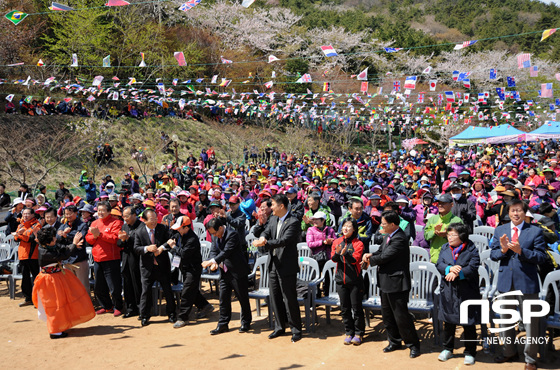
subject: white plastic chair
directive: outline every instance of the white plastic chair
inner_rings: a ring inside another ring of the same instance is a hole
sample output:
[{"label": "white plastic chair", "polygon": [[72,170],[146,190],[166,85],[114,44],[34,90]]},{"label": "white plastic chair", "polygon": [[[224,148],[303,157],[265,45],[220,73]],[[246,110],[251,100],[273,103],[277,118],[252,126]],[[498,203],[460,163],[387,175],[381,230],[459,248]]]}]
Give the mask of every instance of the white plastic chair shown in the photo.
[{"label": "white plastic chair", "polygon": [[417,246],[411,246],[410,249],[410,262],[430,262],[430,256],[429,252],[425,249],[421,247]]},{"label": "white plastic chair", "polygon": [[[316,305],[325,305],[327,324],[330,324],[330,306],[339,306],[340,304],[339,296],[336,289],[336,283],[334,277],[337,264],[333,261],[329,259],[325,264],[321,273],[321,277],[308,285],[311,287],[311,331],[314,331],[315,325],[317,320]],[[329,278],[328,294],[326,297],[316,298],[319,285],[328,274]]]},{"label": "white plastic chair", "polygon": [[550,253],[554,258],[557,264],[560,266],[560,254],[555,252],[550,252]]},{"label": "white plastic chair", "polygon": [[416,235],[421,234],[425,233],[424,232],[425,225],[415,225],[415,227]]},{"label": "white plastic chair", "polygon": [[487,237],[483,235],[471,234],[473,235],[469,235],[469,240],[471,240],[475,245],[478,250],[479,254],[483,252],[484,251],[489,249],[489,241]]},{"label": "white plastic chair", "polygon": [[499,270],[499,262],[491,260],[490,255],[491,251],[492,250],[488,249],[480,253],[481,266],[485,268],[489,275],[491,288],[487,293],[487,298],[492,299],[494,295],[497,290],[497,286]]},{"label": "white plastic chair", "polygon": [[335,217],[332,213],[330,214],[329,215],[329,225],[327,225],[333,228],[335,227]]},{"label": "white plastic chair", "polygon": [[441,275],[433,263],[427,262],[410,262],[411,286],[408,305],[409,311],[427,314],[431,316],[434,328],[435,343],[439,343],[441,321],[438,318],[438,309],[437,304],[434,304],[434,296],[439,295],[441,282]]},{"label": "white plastic chair", "polygon": [[[305,310],[305,323],[307,331],[310,331],[311,309],[311,305],[313,292],[313,288],[310,286],[312,282],[320,278],[320,271],[318,263],[316,260],[310,257],[299,256],[299,268],[300,270],[297,275],[297,279],[300,281],[308,284],[308,289],[306,298],[298,298],[298,302],[303,303]],[[303,247],[309,249],[309,254],[311,250],[307,247]]]},{"label": "white plastic chair", "polygon": [[267,304],[268,310],[268,316],[269,324],[271,328],[273,327],[272,312],[270,305],[270,299],[269,282],[268,271],[267,267],[268,255],[265,255],[258,258],[255,263],[252,273],[249,275],[249,279],[257,278],[256,277],[258,270],[260,274],[258,284],[256,290],[249,292],[249,298],[255,299],[257,304],[256,306],[257,312],[257,316],[261,316],[261,306],[260,301],[264,299]]},{"label": "white plastic chair", "polygon": [[373,253],[379,250],[380,246],[379,244],[375,244],[373,235],[368,246],[369,253]]},{"label": "white plastic chair", "polygon": [[301,242],[297,244],[298,257],[311,257],[312,252],[305,242]]},{"label": "white plastic chair", "polygon": [[[218,284],[217,282],[220,278],[220,271],[219,269],[214,272],[204,269],[201,276],[201,280],[206,280],[209,282],[211,293],[212,291],[212,281],[214,281],[217,288]],[[206,261],[210,259],[210,255],[211,243],[207,241],[200,241],[201,247],[202,261]]]},{"label": "white plastic chair", "polygon": [[[366,313],[365,318],[368,328],[370,325],[369,315],[367,313],[368,310],[381,312],[381,301],[380,290],[377,281],[377,266],[369,266],[367,269],[362,271],[362,274],[364,278],[364,283],[368,282],[365,287],[367,288],[366,293],[366,298],[362,301],[362,305]],[[368,278],[366,282],[366,277]]]},{"label": "white plastic chair", "polygon": [[485,236],[488,240],[491,240],[493,238],[495,230],[495,228],[488,226],[478,226],[473,228],[473,234],[477,235],[481,235]]},{"label": "white plastic chair", "polygon": [[533,218],[536,222],[540,222],[541,220],[544,216],[540,214],[534,213],[533,214]]},{"label": "white plastic chair", "polygon": [[206,229],[203,223],[194,222],[192,225],[192,228],[195,233],[198,237],[201,242],[204,241],[206,241]]}]

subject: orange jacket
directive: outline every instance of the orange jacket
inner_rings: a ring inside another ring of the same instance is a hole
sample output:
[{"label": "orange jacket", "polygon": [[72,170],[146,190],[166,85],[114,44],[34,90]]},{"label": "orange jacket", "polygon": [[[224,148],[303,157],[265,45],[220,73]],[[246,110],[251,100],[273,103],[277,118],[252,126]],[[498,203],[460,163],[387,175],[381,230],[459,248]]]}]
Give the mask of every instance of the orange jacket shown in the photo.
[{"label": "orange jacket", "polygon": [[92,246],[92,254],[95,262],[100,262],[116,260],[120,260],[120,254],[121,248],[117,247],[118,234],[122,227],[123,222],[110,215],[105,218],[93,221],[90,227],[97,227],[101,233],[96,239],[89,230],[86,236],[86,241]]},{"label": "orange jacket", "polygon": [[[18,253],[18,258],[21,260],[34,259],[38,259],[38,251],[39,247],[35,239],[34,231],[35,233],[41,229],[41,225],[37,219],[33,218],[27,222],[23,222],[18,226],[14,240],[19,242]],[[32,244],[35,244],[35,249],[30,257],[31,248]]]}]

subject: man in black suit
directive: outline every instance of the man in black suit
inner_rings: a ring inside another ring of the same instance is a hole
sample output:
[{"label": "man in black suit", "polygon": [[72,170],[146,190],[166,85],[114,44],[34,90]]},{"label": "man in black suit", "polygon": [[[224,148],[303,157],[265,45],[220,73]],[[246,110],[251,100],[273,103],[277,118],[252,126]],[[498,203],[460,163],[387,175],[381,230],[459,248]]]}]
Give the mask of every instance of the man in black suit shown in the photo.
[{"label": "man in black suit", "polygon": [[179,260],[179,267],[182,274],[183,282],[183,286],[181,294],[178,321],[174,324],[174,328],[180,328],[187,325],[193,304],[197,306],[202,313],[206,314],[212,312],[214,308],[202,295],[200,291],[200,280],[202,272],[202,265],[201,245],[197,235],[193,232],[191,219],[185,215],[177,218],[176,222],[170,228],[176,232],[169,244],[173,249],[173,253]]},{"label": "man in black suit", "polygon": [[228,325],[231,318],[231,293],[233,289],[239,301],[241,308],[241,325],[239,332],[246,332],[250,330],[250,326],[252,319],[248,293],[248,281],[249,267],[243,253],[245,243],[239,240],[239,235],[234,229],[227,227],[223,218],[215,217],[207,222],[206,227],[212,238],[212,245],[210,253],[210,260],[202,262],[202,268],[208,268],[213,271],[220,268],[220,289],[219,293],[220,305],[220,316],[216,329],[210,331],[211,336],[229,331]]},{"label": "man in black suit", "polygon": [[402,348],[402,340],[410,350],[410,357],[414,358],[420,356],[420,342],[415,328],[413,319],[408,310],[409,292],[411,288],[411,280],[409,262],[409,241],[404,232],[399,226],[400,216],[394,211],[384,211],[381,216],[381,230],[386,236],[377,252],[364,254],[363,259],[364,265],[378,265],[378,282],[380,289],[383,321],[388,334],[389,345],[382,350],[387,353]]},{"label": "man in black suit", "polygon": [[142,287],[142,292],[140,300],[140,313],[142,326],[148,325],[151,312],[152,294],[152,286],[155,281],[159,282],[163,290],[164,295],[166,299],[166,309],[170,322],[176,322],[176,316],[175,312],[176,306],[170,280],[171,274],[169,256],[167,252],[170,248],[168,244],[169,238],[169,230],[163,225],[157,223],[157,215],[155,211],[151,209],[145,209],[143,216],[145,219],[145,226],[140,226],[136,232],[134,246],[136,253],[140,255],[140,267]]},{"label": "man in black suit", "polygon": [[264,218],[259,217],[258,225],[254,228],[255,236],[261,237],[252,244],[257,247],[264,247],[268,254],[269,286],[270,290],[271,306],[275,319],[275,329],[269,336],[269,340],[285,334],[286,320],[291,328],[292,336],[292,343],[301,340],[302,331],[301,315],[296,291],[297,275],[299,270],[297,246],[301,233],[301,221],[288,212],[289,201],[285,194],[277,194],[272,197],[272,215],[266,227]]},{"label": "man in black suit", "polygon": [[123,285],[124,297],[126,305],[126,312],[122,317],[127,318],[134,316],[139,315],[140,300],[142,292],[141,276],[138,257],[134,250],[135,234],[140,227],[145,226],[138,218],[133,207],[129,206],[124,209],[123,214],[124,223],[122,229],[118,234],[119,238],[116,245],[122,248],[121,257],[121,271],[123,278]]}]

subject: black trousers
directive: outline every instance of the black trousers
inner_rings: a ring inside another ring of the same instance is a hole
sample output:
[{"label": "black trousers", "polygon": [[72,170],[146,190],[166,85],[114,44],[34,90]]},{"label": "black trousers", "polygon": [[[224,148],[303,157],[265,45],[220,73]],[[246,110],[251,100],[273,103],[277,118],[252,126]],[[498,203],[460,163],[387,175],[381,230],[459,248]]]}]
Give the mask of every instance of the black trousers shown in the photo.
[{"label": "black trousers", "polygon": [[387,332],[389,343],[395,345],[401,345],[402,340],[408,348],[415,347],[419,349],[420,344],[418,336],[415,328],[413,319],[408,310],[409,291],[403,291],[405,292],[389,293],[381,292],[381,305],[383,322]]},{"label": "black trousers", "polygon": [[235,277],[233,274],[224,272],[222,268],[221,270],[219,299],[220,301],[220,316],[218,322],[218,326],[228,325],[230,321],[232,313],[231,304],[232,294],[232,290],[234,291],[239,301],[241,308],[241,325],[249,325],[252,321],[252,316],[248,293],[248,276],[243,274]]},{"label": "black trousers", "polygon": [[210,303],[202,296],[199,287],[200,283],[200,279],[201,273],[183,272],[183,286],[181,294],[180,306],[179,311],[179,319],[184,321],[188,320],[193,304],[199,309],[201,309]]},{"label": "black trousers", "polygon": [[[467,355],[476,356],[477,337],[476,330],[476,325],[462,325],[464,330],[465,349],[464,354]],[[454,351],[456,324],[444,322],[443,329],[444,329],[443,336],[443,348],[452,352]]]},{"label": "black trousers", "polygon": [[345,334],[352,336],[363,336],[365,331],[365,318],[362,306],[363,288],[362,284],[336,284],[337,290],[340,300],[340,304],[341,314],[345,328]]},{"label": "black trousers", "polygon": [[104,309],[112,309],[114,308],[122,312],[123,308],[122,291],[122,278],[120,270],[120,260],[110,260],[112,261],[95,262],[94,267],[95,281],[94,292],[97,299]]},{"label": "black trousers", "polygon": [[126,262],[121,268],[123,280],[123,291],[127,312],[134,313],[139,313],[139,308],[142,291],[141,277],[138,257],[132,253],[127,257]]},{"label": "black trousers", "polygon": [[274,314],[275,326],[275,330],[285,330],[287,322],[291,329],[292,334],[300,334],[302,330],[301,314],[297,297],[297,275],[281,276],[275,270],[269,272],[269,283],[271,307]]},{"label": "black trousers", "polygon": [[150,275],[142,275],[141,279],[142,285],[142,292],[140,300],[140,314],[142,318],[150,318],[152,305],[152,286],[155,281],[159,282],[162,288],[164,296],[166,300],[166,312],[168,316],[175,313],[176,305],[173,293],[171,288],[170,275],[170,271],[163,271],[158,265],[154,265]]},{"label": "black trousers", "polygon": [[31,302],[32,300],[32,296],[33,284],[35,279],[39,272],[39,265],[37,259],[27,259],[25,260],[20,260],[19,264],[21,269],[22,279],[21,289],[26,301]]}]

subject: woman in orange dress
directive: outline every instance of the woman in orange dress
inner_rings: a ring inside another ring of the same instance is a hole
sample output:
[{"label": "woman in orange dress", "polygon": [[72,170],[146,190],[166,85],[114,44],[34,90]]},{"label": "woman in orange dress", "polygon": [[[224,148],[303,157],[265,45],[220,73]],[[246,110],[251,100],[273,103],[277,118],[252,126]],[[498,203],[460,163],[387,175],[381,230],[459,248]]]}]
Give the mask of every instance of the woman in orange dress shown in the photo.
[{"label": "woman in orange dress", "polygon": [[35,280],[32,297],[34,305],[38,308],[39,319],[47,322],[47,326],[51,339],[65,338],[68,334],[64,331],[77,325],[88,321],[95,317],[95,312],[89,295],[83,285],[74,274],[62,268],[61,261],[68,259],[74,248],[82,248],[83,240],[81,233],[77,233],[73,240],[73,244],[67,246],[56,244],[56,230],[51,227],[45,227],[37,232],[37,238],[40,244],[39,251],[39,264],[41,271]]}]

